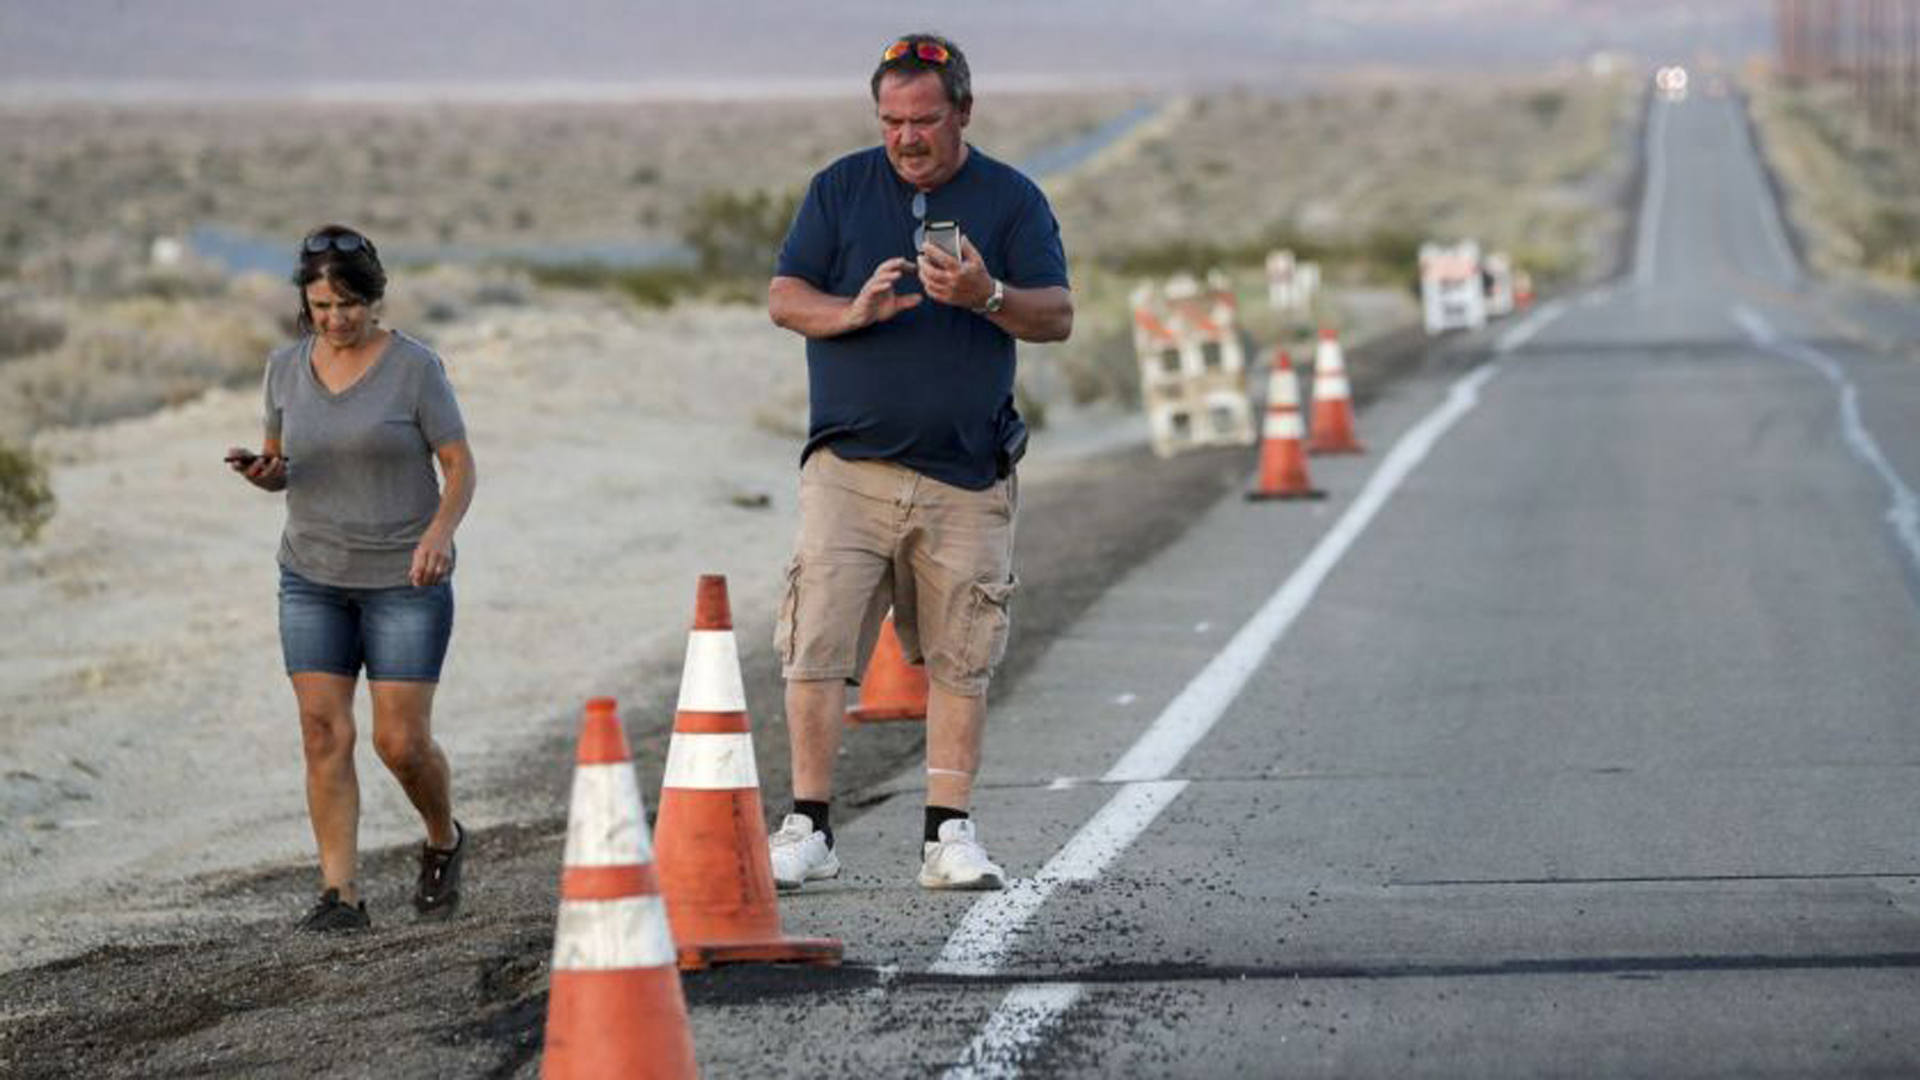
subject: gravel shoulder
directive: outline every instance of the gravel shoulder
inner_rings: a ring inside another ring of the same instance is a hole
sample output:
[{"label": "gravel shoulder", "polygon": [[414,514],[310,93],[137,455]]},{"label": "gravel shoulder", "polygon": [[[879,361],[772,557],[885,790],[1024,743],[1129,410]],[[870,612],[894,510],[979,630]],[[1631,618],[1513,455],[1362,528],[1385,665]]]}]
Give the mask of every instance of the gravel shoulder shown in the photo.
[{"label": "gravel shoulder", "polygon": [[[73,955],[0,975],[0,1069],[9,1075],[126,1077],[287,1074],[532,1076],[543,1018],[577,702],[548,702],[508,764],[476,769],[491,822],[474,829],[469,907],[450,925],[415,924],[404,915],[415,847],[406,841],[368,848],[362,870],[376,931],[344,940],[306,940],[287,931],[314,888],[308,857],[192,874],[162,896],[118,895],[122,908],[106,941]],[[1081,453],[1037,461],[1026,473],[1017,561],[1024,581],[1002,687],[1014,685],[1110,581],[1175,539],[1206,507],[1246,482],[1253,457],[1246,451],[1212,451],[1156,460],[1136,438],[1106,436]],[[787,793],[786,751],[765,589],[736,593],[736,616],[766,812],[777,815]],[[675,657],[647,666],[632,646],[611,646],[626,673],[605,688],[619,693],[650,805],[655,805],[677,681],[678,655],[653,647],[645,655]],[[843,813],[858,815],[864,797],[920,757],[923,739],[918,725],[895,724],[850,731],[840,769]],[[1417,335],[1393,335],[1349,353],[1356,394],[1363,405],[1385,382],[1421,362]],[[689,977],[689,1001],[757,999],[794,991],[787,980],[738,969]],[[826,980],[859,980],[876,959],[849,941],[849,966]],[[673,618],[679,636],[690,613],[692,580],[684,581],[688,612]],[[369,774],[362,786],[381,786],[386,778]]]}]

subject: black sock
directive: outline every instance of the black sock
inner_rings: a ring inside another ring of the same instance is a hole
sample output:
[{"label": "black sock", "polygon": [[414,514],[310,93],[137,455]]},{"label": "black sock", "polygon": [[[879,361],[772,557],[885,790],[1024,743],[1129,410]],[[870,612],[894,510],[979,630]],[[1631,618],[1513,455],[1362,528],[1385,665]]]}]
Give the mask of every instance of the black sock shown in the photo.
[{"label": "black sock", "polygon": [[831,848],[833,844],[833,833],[829,823],[829,801],[800,800],[796,799],[793,805],[793,813],[806,816],[811,820],[815,829],[825,834],[826,843]]},{"label": "black sock", "polygon": [[967,811],[932,805],[926,805],[925,810],[924,841],[929,842],[939,842],[939,827],[948,820],[966,819],[970,816]]}]

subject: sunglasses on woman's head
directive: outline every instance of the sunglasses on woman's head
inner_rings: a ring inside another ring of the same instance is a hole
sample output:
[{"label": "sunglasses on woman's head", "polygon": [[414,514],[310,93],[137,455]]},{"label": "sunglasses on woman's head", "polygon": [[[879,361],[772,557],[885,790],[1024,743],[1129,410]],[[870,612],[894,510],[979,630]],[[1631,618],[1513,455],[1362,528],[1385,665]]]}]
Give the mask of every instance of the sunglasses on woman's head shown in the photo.
[{"label": "sunglasses on woman's head", "polygon": [[946,64],[950,58],[950,52],[946,47],[936,42],[928,41],[913,42],[907,39],[899,39],[883,51],[883,63],[895,61],[906,55],[910,51],[920,60],[936,64]]},{"label": "sunglasses on woman's head", "polygon": [[317,254],[332,250],[345,254],[356,252],[371,247],[370,243],[362,236],[351,233],[309,235],[303,242],[303,250],[308,253]]}]

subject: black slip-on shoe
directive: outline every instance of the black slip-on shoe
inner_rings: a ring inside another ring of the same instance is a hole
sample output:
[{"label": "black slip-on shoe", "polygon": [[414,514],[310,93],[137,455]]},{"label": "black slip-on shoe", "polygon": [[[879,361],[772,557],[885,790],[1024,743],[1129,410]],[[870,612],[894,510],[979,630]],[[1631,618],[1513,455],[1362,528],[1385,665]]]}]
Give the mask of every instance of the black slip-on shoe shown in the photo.
[{"label": "black slip-on shoe", "polygon": [[423,842],[420,871],[412,903],[420,918],[438,920],[450,918],[457,912],[461,895],[461,875],[466,835],[463,827],[456,819],[456,845],[450,850],[437,849]]},{"label": "black slip-on shoe", "polygon": [[348,904],[341,900],[339,890],[330,887],[321,896],[314,906],[301,920],[297,926],[300,931],[312,933],[334,933],[349,932],[369,929],[371,925],[364,899],[355,904]]}]

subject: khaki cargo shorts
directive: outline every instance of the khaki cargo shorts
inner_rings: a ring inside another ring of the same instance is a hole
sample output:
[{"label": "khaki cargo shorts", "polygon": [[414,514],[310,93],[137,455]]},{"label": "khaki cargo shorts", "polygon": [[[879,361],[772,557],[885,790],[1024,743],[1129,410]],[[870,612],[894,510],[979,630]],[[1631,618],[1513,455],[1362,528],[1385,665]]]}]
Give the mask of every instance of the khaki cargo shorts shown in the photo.
[{"label": "khaki cargo shorts", "polygon": [[846,461],[823,447],[810,454],[801,472],[799,536],[775,630],[775,645],[786,680],[858,679],[865,670],[881,625],[891,606],[903,652],[910,663],[924,663],[931,681],[961,696],[981,696],[1005,652],[1010,625],[1008,604],[1018,584],[1012,568],[1017,476],[977,492],[949,485],[886,461]]}]

